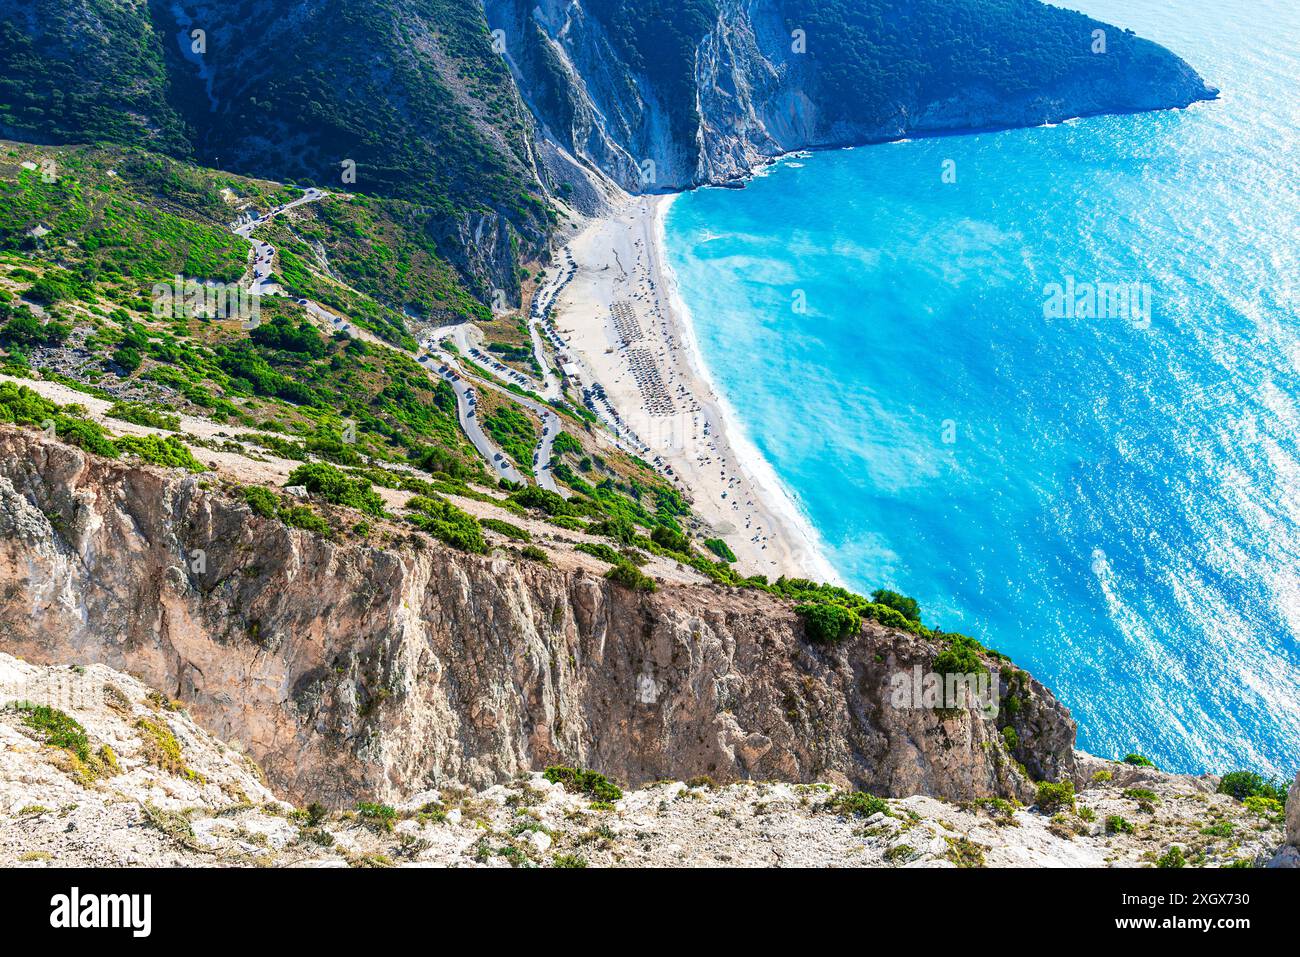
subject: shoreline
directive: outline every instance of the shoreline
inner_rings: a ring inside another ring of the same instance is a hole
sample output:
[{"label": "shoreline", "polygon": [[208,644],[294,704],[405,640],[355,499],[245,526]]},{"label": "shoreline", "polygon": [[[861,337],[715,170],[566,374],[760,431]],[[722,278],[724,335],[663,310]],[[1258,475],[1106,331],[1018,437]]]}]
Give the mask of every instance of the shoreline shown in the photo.
[{"label": "shoreline", "polygon": [[708,395],[718,410],[721,423],[721,433],[735,451],[739,467],[764,503],[787,525],[787,534],[793,534],[810,553],[811,563],[802,576],[843,587],[843,580],[826,555],[826,547],[810,517],[803,511],[794,495],[752,439],[734,408],[712,375],[697,337],[693,315],[682,296],[675,272],[666,259],[666,220],[671,207],[682,194],[669,194],[651,200],[652,227],[655,240],[653,254],[666,294],[669,315],[675,319],[685,346],[685,358],[708,391]]},{"label": "shoreline", "polygon": [[[825,544],[796,498],[749,435],[738,414],[712,376],[695,333],[694,320],[681,294],[675,274],[666,260],[666,218],[672,205],[685,190],[658,194],[623,195],[623,204],[605,215],[588,218],[570,237],[565,247],[590,268],[607,269],[612,259],[622,269],[615,242],[603,250],[592,237],[616,225],[641,235],[648,258],[646,269],[657,298],[657,316],[662,321],[669,353],[660,356],[670,367],[669,381],[685,383],[715,441],[710,447],[722,462],[733,462],[740,481],[716,486],[744,496],[752,521],[742,529],[727,530],[733,516],[715,500],[716,487],[689,460],[690,449],[663,442],[657,426],[633,430],[662,463],[671,467],[679,488],[690,496],[696,511],[735,550],[742,573],[808,578],[842,586],[846,584],[827,557]],[[918,129],[882,137],[805,146],[766,157],[745,175],[723,183],[702,184],[696,188],[739,189],[785,162],[817,153],[925,139],[1057,126],[1100,116],[1186,109],[1222,98],[1218,89],[1209,88],[1211,95],[1178,105],[1120,111],[1106,110],[1077,113],[1029,126],[1011,123],[973,127]],[[562,333],[571,351],[578,355],[585,379],[606,386],[609,403],[628,424],[655,418],[649,408],[626,388],[611,387],[624,379],[615,363],[601,361],[596,325],[602,324],[598,306],[612,307],[613,299],[597,297],[597,315],[578,313],[584,324],[575,334]],[[573,320],[577,303],[569,302],[559,318]],[[759,548],[740,533],[760,529]]]},{"label": "shoreline", "polygon": [[671,469],[675,483],[691,500],[695,511],[735,553],[741,574],[808,578],[842,585],[812,524],[754,443],[712,378],[697,341],[689,309],[681,299],[675,277],[664,256],[665,217],[675,194],[630,197],[613,213],[590,219],[571,239],[567,247],[577,267],[573,280],[556,300],[555,326],[579,364],[584,382],[602,384],[609,402],[657,462]]}]

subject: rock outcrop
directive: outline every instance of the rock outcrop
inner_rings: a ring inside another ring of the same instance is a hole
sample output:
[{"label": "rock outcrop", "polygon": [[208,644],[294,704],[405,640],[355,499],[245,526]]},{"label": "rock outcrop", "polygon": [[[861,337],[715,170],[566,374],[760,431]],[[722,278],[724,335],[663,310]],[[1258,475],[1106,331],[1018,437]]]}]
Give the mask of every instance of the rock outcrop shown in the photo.
[{"label": "rock outcrop", "polygon": [[1300,772],[1291,786],[1286,806],[1287,838],[1288,843],[1300,849]]},{"label": "rock outcrop", "polygon": [[[890,676],[929,666],[939,647],[912,634],[867,624],[860,635],[829,650],[808,645],[791,607],[763,593],[706,586],[665,586],[656,594],[635,593],[584,573],[499,557],[472,556],[437,546],[397,550],[338,543],[260,517],[200,477],[106,460],[6,425],[0,433],[0,648],[38,663],[106,664],[129,672],[185,703],[204,728],[248,750],[285,797],[340,806],[450,782],[482,786],[555,762],[591,767],[628,783],[707,774],[720,781],[749,778],[833,782],[886,795],[928,794],[955,799],[1030,796],[1028,777],[1058,779],[1074,774],[1074,725],[1064,707],[1023,672],[1006,672],[1002,691],[1018,700],[996,720],[976,712],[894,707]],[[1014,727],[1015,751],[1008,751],[1001,728]]]},{"label": "rock outcrop", "polygon": [[[1027,808],[1001,798],[956,804],[921,795],[888,801],[818,783],[662,781],[619,793],[606,782],[586,791],[573,779],[533,772],[478,791],[446,786],[336,812],[288,805],[266,788],[250,758],[203,731],[179,704],[131,677],[104,667],[34,666],[0,652],[0,867],[101,866],[485,867],[748,866],[857,867],[1044,867],[1149,866],[1175,848],[1192,867],[1247,866],[1266,862],[1282,837],[1282,824],[1214,790],[1214,779],[1163,774],[1080,755],[1080,765],[1115,774],[1088,780],[1071,805]],[[47,698],[61,713],[36,714],[31,697]],[[52,741],[45,724],[53,717],[64,733]]]},{"label": "rock outcrop", "polygon": [[1286,841],[1272,861],[1273,867],[1300,868],[1300,773],[1298,773],[1296,779],[1291,786],[1285,808]]},{"label": "rock outcrop", "polygon": [[[777,0],[720,0],[694,48],[693,85],[678,101],[630,62],[597,10],[602,4],[568,0],[484,0],[488,25],[499,33],[519,92],[538,120],[540,136],[581,170],[598,171],[628,192],[658,192],[735,181],[782,153],[801,149],[874,143],[914,134],[1035,125],[1091,114],[1181,107],[1217,95],[1187,63],[1158,45],[1072,13],[1050,22],[1008,23],[996,40],[1001,54],[1015,58],[1037,43],[1056,44],[1061,55],[1086,51],[1092,28],[1107,28],[1113,48],[1053,77],[1032,76],[1019,91],[986,89],[968,59],[956,58],[952,76],[939,79],[940,64],[874,111],[846,114],[828,77],[849,75],[856,89],[895,81],[869,72],[853,55],[844,62],[817,52],[818,37],[809,38],[812,54],[792,45],[790,4]],[[947,43],[922,22],[909,20],[908,4],[897,2],[884,17],[911,24],[902,31],[911,51],[922,58],[948,59]],[[965,40],[976,47],[987,41],[976,23],[954,16],[952,30],[972,32]],[[695,111],[689,123],[674,117],[686,107]],[[616,17],[620,33],[634,29]],[[563,180],[567,175],[557,165],[552,172]],[[894,38],[879,41],[889,48]]]}]

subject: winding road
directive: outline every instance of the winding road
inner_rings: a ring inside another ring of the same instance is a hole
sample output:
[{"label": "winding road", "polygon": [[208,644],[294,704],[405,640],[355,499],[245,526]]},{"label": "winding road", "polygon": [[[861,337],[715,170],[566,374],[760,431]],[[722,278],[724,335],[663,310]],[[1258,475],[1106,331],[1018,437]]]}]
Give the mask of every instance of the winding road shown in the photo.
[{"label": "winding road", "polygon": [[[561,388],[543,351],[535,314],[529,325],[535,355],[543,371],[543,382],[539,385],[526,376],[496,362],[469,342],[465,325],[438,328],[420,347],[415,357],[429,376],[443,379],[452,387],[457,399],[458,421],[467,438],[497,477],[521,485],[527,480],[507,454],[492,442],[478,420],[478,395],[474,386],[490,388],[533,411],[542,421],[543,431],[534,450],[532,466],[538,486],[567,498],[572,494],[557,485],[551,470],[554,442],[562,424],[557,413],[549,407],[526,398],[506,388],[466,373],[450,354],[436,348],[436,343],[450,337],[461,350],[482,358],[486,370],[508,384],[529,389],[551,400],[561,398]],[[251,237],[254,230],[287,210],[330,197],[330,193],[312,186],[300,197],[230,226],[231,231],[250,242],[253,256],[250,290],[254,295],[284,295],[282,288],[271,280],[276,250],[269,242]],[[339,331],[378,347],[393,348],[390,344],[313,301],[301,298],[296,300],[311,317],[331,331]],[[563,283],[556,279],[548,286],[551,302]]]},{"label": "winding road", "polygon": [[[445,379],[456,394],[458,417],[461,428],[494,474],[509,481],[522,484],[525,478],[504,453],[488,437],[479,424],[477,416],[477,396],[473,387],[447,357],[421,349],[415,357],[429,375]],[[270,243],[251,237],[253,231],[287,210],[326,198],[332,194],[313,187],[307,189],[301,197],[273,208],[265,214],[255,216],[232,225],[230,230],[250,242],[253,252],[252,276],[250,290],[255,295],[283,295],[283,290],[275,283],[270,281],[276,249]],[[381,348],[393,347],[369,332],[356,326],[346,318],[310,300],[299,298],[298,302],[310,316],[331,331],[338,331]],[[441,360],[441,368],[432,368],[434,360]],[[549,449],[546,459],[549,466]]]},{"label": "winding road", "polygon": [[[230,227],[232,232],[250,242],[253,250],[253,274],[250,290],[254,295],[279,295],[278,284],[270,282],[273,260],[276,250],[272,245],[262,240],[252,238],[251,234],[256,228],[269,222],[278,215],[290,209],[326,198],[332,194],[311,186],[305,190],[303,196],[284,204],[272,208],[269,212],[235,224]],[[300,300],[300,304],[306,304],[306,300]]]},{"label": "winding road", "polygon": [[435,375],[447,382],[455,391],[458,402],[458,418],[462,429],[480,454],[498,477],[515,483],[524,484],[525,479],[506,454],[491,441],[480,425],[477,414],[477,395],[471,382],[447,354],[422,347],[416,357],[430,375]]}]

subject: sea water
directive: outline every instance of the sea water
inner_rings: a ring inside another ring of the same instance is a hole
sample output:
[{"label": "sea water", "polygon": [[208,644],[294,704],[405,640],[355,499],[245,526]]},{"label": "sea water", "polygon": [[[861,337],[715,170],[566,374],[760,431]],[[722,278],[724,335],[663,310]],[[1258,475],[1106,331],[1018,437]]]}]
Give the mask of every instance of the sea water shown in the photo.
[{"label": "sea water", "polygon": [[1041,128],[930,138],[801,156],[773,167],[740,191],[707,188],[678,198],[666,218],[667,251],[707,369],[747,433],[805,512],[844,581],[861,592],[885,585],[918,598],[930,623],[977,636],[1036,674],[1070,707],[1080,726],[1080,746],[1107,757],[1140,750],[1168,769],[1195,772],[1247,768],[1292,775],[1300,764],[1300,115],[1300,5],[1289,0],[1085,1],[1085,12],[1165,44],[1223,92],[1220,100],[1177,111],[1089,118]]}]

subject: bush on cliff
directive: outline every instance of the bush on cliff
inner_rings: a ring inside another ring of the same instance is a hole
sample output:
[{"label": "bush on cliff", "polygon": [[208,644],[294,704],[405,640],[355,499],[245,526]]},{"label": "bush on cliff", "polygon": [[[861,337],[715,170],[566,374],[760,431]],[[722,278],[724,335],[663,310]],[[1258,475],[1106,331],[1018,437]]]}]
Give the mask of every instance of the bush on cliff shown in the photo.
[{"label": "bush on cliff", "polygon": [[657,583],[653,578],[645,574],[628,561],[621,561],[605,573],[605,578],[619,585],[635,591],[653,592],[657,591]]},{"label": "bush on cliff", "polygon": [[945,675],[949,674],[976,675],[988,673],[981,656],[984,646],[967,636],[954,633],[943,636],[948,640],[948,646],[936,656],[931,669],[937,674]]},{"label": "bush on cliff", "polygon": [[120,452],[133,455],[148,463],[170,468],[182,468],[192,472],[203,472],[207,468],[200,461],[196,459],[185,444],[173,436],[160,437],[155,435],[136,436],[127,435],[117,438],[114,443]]},{"label": "bush on cliff", "polygon": [[526,542],[531,542],[531,534],[526,530],[499,519],[488,518],[480,520],[481,526],[517,541]]},{"label": "bush on cliff", "polygon": [[1254,772],[1236,771],[1223,775],[1218,788],[1219,793],[1227,794],[1241,801],[1254,797],[1261,797],[1273,800],[1285,805],[1288,794],[1288,783],[1284,780],[1269,780]]},{"label": "bush on cliff", "polygon": [[1105,831],[1109,834],[1132,834],[1135,830],[1135,826],[1121,815],[1109,815],[1105,821]]},{"label": "bush on cliff", "polygon": [[322,462],[316,462],[298,466],[289,475],[286,486],[304,486],[310,493],[318,495],[331,503],[353,508],[377,517],[383,515],[383,501],[366,480],[350,478],[335,466]]},{"label": "bush on cliff", "polygon": [[840,605],[825,603],[797,605],[793,611],[803,619],[806,638],[816,644],[828,644],[845,639],[857,633],[861,627],[861,619],[857,613]]},{"label": "bush on cliff", "polygon": [[106,457],[116,458],[119,450],[99,425],[83,416],[84,409],[75,405],[61,406],[41,396],[28,386],[6,381],[0,383],[0,422],[44,428],[53,425],[56,435],[65,442]]},{"label": "bush on cliff", "polygon": [[843,816],[854,816],[868,819],[878,813],[893,816],[888,803],[884,800],[868,793],[857,791],[839,793],[826,802],[826,808]]},{"label": "bush on cliff", "polygon": [[734,552],[725,541],[719,538],[709,538],[704,541],[705,546],[722,560],[731,563],[737,562],[737,557]]},{"label": "bush on cliff", "polygon": [[577,769],[565,766],[552,766],[545,769],[543,776],[550,782],[560,784],[570,793],[584,793],[599,801],[613,802],[622,798],[623,793],[619,787],[597,772],[585,769]]},{"label": "bush on cliff", "polygon": [[536,509],[550,516],[571,516],[579,513],[577,509],[561,496],[554,492],[534,486],[528,486],[516,492],[510,496],[510,500],[521,507]]},{"label": "bush on cliff", "polygon": [[918,633],[921,627],[901,612],[891,606],[875,603],[868,603],[860,609],[863,615],[885,626]]},{"label": "bush on cliff", "polygon": [[266,518],[275,518],[279,507],[278,499],[270,490],[259,486],[242,488],[242,496],[254,513]]},{"label": "bush on cliff", "polygon": [[90,755],[88,738],[84,727],[65,712],[43,705],[35,705],[24,703],[19,705],[19,709],[23,714],[22,722],[26,726],[40,733],[46,745],[67,750],[83,761],[89,760]]},{"label": "bush on cliff", "polygon": [[439,496],[413,496],[407,503],[407,508],[415,512],[408,520],[418,528],[447,544],[464,551],[486,555],[489,549],[482,533],[482,527],[476,518]]},{"label": "bush on cliff", "polygon": [[396,810],[389,805],[372,802],[359,802],[356,806],[356,812],[359,819],[364,823],[377,831],[384,832],[389,832],[393,831],[398,818]]},{"label": "bush on cliff", "polygon": [[1060,782],[1040,782],[1037,789],[1036,802],[1041,812],[1047,814],[1052,814],[1065,809],[1073,807],[1075,800],[1075,790],[1073,782],[1068,780]]},{"label": "bush on cliff", "polygon": [[590,543],[582,542],[574,546],[574,550],[590,555],[613,565],[617,565],[623,563],[623,558],[618,551],[605,543]]},{"label": "bush on cliff", "polygon": [[878,589],[871,593],[872,602],[895,609],[910,621],[919,624],[921,620],[921,614],[918,602],[912,598],[888,589]]},{"label": "bush on cliff", "polygon": [[692,551],[689,539],[684,534],[664,525],[659,525],[654,528],[651,535],[651,539],[655,544],[668,551],[681,554],[689,557]]}]

